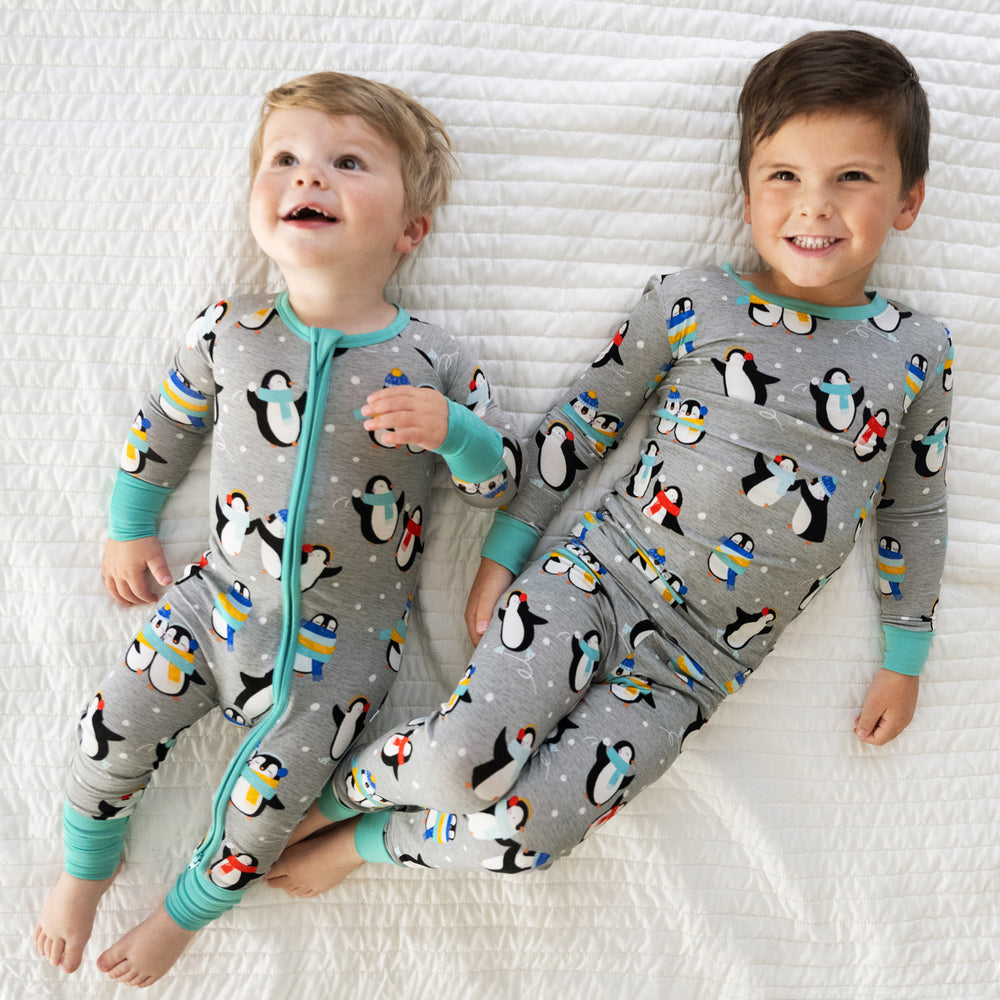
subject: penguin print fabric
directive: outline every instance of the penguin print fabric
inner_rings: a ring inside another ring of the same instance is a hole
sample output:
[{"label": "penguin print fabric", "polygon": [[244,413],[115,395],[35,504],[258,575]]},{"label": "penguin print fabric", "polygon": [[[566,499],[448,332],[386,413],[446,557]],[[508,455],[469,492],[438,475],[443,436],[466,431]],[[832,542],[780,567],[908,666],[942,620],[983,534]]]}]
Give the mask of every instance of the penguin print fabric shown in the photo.
[{"label": "penguin print fabric", "polygon": [[211,430],[209,551],[182,573],[89,705],[81,721],[81,747],[70,773],[69,800],[75,811],[92,818],[128,815],[175,735],[217,704],[232,724],[254,734],[230,769],[222,829],[206,845],[200,868],[215,888],[239,890],[266,871],[300,817],[385,697],[397,671],[429,513],[435,455],[415,448],[389,446],[364,430],[359,412],[371,392],[393,383],[433,387],[480,419],[469,423],[476,447],[449,458],[455,489],[473,506],[496,507],[514,495],[516,470],[503,460],[521,452],[481,370],[447,332],[399,313],[394,325],[376,333],[350,336],[302,327],[284,297],[252,296],[220,302],[198,318],[159,389],[144,402],[124,448],[121,474],[164,493],[178,485]]},{"label": "penguin print fabric", "polygon": [[944,558],[947,522],[944,477],[951,381],[951,346],[944,326],[874,296],[868,307],[833,309],[765,297],[726,268],[656,277],[609,346],[550,411],[524,454],[522,490],[499,517],[483,554],[501,560],[513,518],[542,535],[572,485],[605,454],[648,401],[651,417],[632,470],[618,481],[599,509],[585,515],[565,544],[538,560],[512,583],[451,699],[436,714],[362,744],[339,764],[328,792],[343,805],[368,811],[401,805],[384,819],[384,840],[389,854],[403,865],[522,872],[547,865],[571,849],[672,764],[687,734],[705,722],[723,698],[740,687],[786,626],[811,600],[848,556],[867,517],[877,522],[879,591],[884,623],[909,630],[929,631]]}]

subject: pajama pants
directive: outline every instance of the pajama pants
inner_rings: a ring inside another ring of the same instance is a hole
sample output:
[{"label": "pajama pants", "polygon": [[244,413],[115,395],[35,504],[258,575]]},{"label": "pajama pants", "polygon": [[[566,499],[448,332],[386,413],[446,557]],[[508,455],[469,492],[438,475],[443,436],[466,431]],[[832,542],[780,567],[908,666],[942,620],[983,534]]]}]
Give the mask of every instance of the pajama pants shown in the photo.
[{"label": "pajama pants", "polygon": [[439,711],[372,740],[369,736],[341,762],[319,805],[327,817],[340,819],[348,810],[375,812],[363,818],[361,830],[381,828],[388,859],[404,865],[514,873],[544,867],[566,854],[668,768],[677,757],[686,736],[706,720],[723,695],[683,674],[683,653],[623,584],[605,574],[597,585],[578,556],[560,549],[522,575],[503,599],[455,692]]}]

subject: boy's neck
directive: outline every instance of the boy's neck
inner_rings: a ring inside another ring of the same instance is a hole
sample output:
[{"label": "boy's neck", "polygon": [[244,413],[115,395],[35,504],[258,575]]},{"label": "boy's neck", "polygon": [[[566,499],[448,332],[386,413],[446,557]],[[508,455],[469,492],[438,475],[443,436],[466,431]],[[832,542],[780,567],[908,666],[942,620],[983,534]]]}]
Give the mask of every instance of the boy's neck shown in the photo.
[{"label": "boy's neck", "polygon": [[389,326],[396,318],[397,308],[383,299],[381,286],[377,289],[369,286],[339,287],[333,282],[321,282],[316,283],[288,282],[289,304],[300,321],[307,327],[335,329],[349,335],[369,333]]}]

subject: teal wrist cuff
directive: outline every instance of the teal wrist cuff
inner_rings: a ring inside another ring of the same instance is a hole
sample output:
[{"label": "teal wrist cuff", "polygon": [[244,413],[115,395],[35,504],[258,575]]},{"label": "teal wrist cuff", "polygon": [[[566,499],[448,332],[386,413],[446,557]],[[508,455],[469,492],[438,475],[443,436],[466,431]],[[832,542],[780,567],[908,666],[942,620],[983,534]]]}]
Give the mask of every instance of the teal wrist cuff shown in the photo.
[{"label": "teal wrist cuff", "polygon": [[526,564],[539,540],[539,536],[532,527],[500,510],[495,513],[493,523],[482,546],[481,555],[504,566],[517,576]]},{"label": "teal wrist cuff", "polygon": [[397,863],[385,846],[384,833],[389,820],[393,814],[393,810],[383,810],[377,812],[367,813],[363,815],[355,828],[354,837],[355,848],[362,859],[367,862],[376,863]]},{"label": "teal wrist cuff", "polygon": [[109,504],[109,538],[116,540],[126,541],[156,535],[156,521],[172,489],[154,485],[135,478],[122,470],[118,470]]},{"label": "teal wrist cuff", "polygon": [[883,625],[885,640],[885,652],[883,667],[891,671],[910,676],[919,676],[928,657],[934,633],[930,631],[916,631],[889,625]]},{"label": "teal wrist cuff", "polygon": [[111,877],[116,870],[120,861],[128,817],[123,817],[99,820],[77,812],[66,802],[63,809],[64,850],[64,869],[70,875],[81,880],[96,881]]},{"label": "teal wrist cuff", "polygon": [[486,424],[472,411],[451,399],[447,399],[449,418],[447,438],[437,452],[446,462],[452,475],[463,482],[476,483],[485,482],[504,469],[502,437],[498,430]]}]

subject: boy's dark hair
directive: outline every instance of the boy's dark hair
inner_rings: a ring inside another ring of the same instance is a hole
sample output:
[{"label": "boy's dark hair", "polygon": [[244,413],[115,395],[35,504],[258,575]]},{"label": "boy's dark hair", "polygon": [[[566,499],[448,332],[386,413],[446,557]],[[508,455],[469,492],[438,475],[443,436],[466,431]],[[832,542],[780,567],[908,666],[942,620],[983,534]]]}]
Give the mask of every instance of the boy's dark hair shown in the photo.
[{"label": "boy's dark hair", "polygon": [[911,64],[894,45],[855,29],[811,32],[760,59],[750,71],[739,98],[740,144],[738,163],[743,187],[747,188],[749,163],[757,143],[775,134],[791,117],[818,112],[849,110],[869,115],[883,124],[888,133],[895,136],[902,169],[902,191],[907,191],[927,173],[930,117],[926,95]]}]

